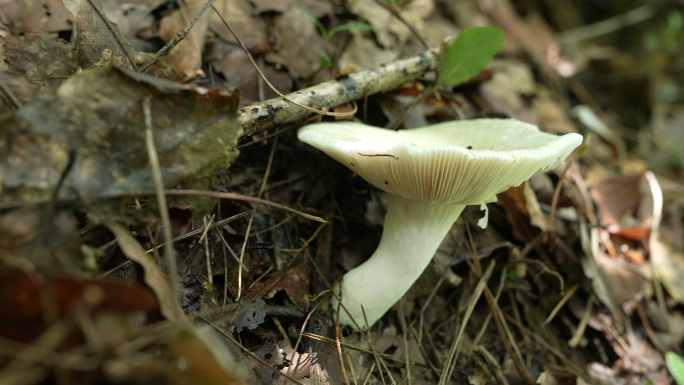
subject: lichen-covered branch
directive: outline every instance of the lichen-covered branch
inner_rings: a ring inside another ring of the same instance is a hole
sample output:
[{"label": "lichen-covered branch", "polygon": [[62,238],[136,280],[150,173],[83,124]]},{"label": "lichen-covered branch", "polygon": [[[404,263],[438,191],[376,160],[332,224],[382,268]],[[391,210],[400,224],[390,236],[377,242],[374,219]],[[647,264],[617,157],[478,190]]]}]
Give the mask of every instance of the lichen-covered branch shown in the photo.
[{"label": "lichen-covered branch", "polygon": [[[431,71],[435,70],[439,64],[438,49],[433,49],[411,58],[398,60],[390,63],[384,64],[374,69],[359,71],[339,79],[326,82],[291,93],[287,95],[289,99],[316,109],[330,109],[351,101],[360,99],[366,96],[396,88],[405,82],[414,80]],[[299,121],[313,114],[312,113],[287,101],[282,96],[241,108],[239,122],[244,131],[244,135],[252,135],[260,133],[272,128]]]}]

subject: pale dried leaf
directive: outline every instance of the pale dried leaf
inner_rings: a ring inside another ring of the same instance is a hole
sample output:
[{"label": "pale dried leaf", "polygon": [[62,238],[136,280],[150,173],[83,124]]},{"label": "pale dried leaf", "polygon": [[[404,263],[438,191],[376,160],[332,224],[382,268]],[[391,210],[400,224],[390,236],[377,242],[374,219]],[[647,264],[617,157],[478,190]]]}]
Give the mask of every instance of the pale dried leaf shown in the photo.
[{"label": "pale dried leaf", "polygon": [[127,257],[140,265],[145,272],[144,277],[145,282],[154,292],[160,305],[160,311],[168,320],[176,320],[183,312],[180,307],[178,299],[174,297],[173,292],[169,286],[166,278],[154,259],[149,255],[145,251],[139,243],[131,234],[129,230],[122,225],[114,222],[106,223],[107,228],[113,233],[117,240],[118,244],[122,251]]}]

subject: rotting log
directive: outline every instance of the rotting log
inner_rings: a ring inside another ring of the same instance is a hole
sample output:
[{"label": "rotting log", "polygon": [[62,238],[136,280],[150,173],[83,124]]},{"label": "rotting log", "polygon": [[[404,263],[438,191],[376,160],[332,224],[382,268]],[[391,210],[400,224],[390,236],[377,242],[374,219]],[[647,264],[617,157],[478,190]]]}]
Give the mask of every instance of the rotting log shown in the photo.
[{"label": "rotting log", "polygon": [[[439,64],[438,49],[436,48],[410,58],[395,61],[381,65],[374,69],[362,70],[336,80],[328,81],[285,95],[290,99],[298,103],[317,109],[325,109],[330,110],[335,107],[351,101],[361,99],[367,96],[399,87],[403,83],[417,79],[427,73],[435,70]],[[281,97],[277,97],[241,108],[238,122],[244,131],[243,136],[248,136],[261,133],[273,128],[300,121],[314,113],[291,103]]]}]

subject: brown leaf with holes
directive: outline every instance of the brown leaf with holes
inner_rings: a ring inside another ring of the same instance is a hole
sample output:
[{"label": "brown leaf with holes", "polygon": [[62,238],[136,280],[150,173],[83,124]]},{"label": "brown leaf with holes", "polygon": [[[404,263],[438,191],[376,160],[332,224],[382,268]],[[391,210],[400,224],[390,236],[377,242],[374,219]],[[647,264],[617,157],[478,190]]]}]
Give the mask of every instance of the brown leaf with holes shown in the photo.
[{"label": "brown leaf with holes", "polygon": [[31,32],[54,32],[71,30],[72,26],[73,18],[71,14],[64,5],[62,0],[5,0],[0,8],[0,18],[13,34],[17,34]]}]

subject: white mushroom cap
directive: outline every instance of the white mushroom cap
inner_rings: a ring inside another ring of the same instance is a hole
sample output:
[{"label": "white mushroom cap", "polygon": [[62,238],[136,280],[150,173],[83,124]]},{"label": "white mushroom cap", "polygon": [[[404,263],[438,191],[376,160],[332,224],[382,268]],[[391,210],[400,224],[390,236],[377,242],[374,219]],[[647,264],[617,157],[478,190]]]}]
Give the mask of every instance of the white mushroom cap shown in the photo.
[{"label": "white mushroom cap", "polygon": [[[465,121],[452,121],[415,129],[394,131],[352,122],[323,123],[305,126],[298,131],[299,139],[319,149],[346,166],[375,186],[389,193],[412,199],[436,202],[472,205],[496,201],[496,195],[512,186],[518,186],[536,173],[546,171],[558,165],[582,142],[582,135],[576,134],[557,136],[539,131],[536,126],[511,119],[480,119]],[[363,155],[393,155],[389,156],[367,156]]]}]

